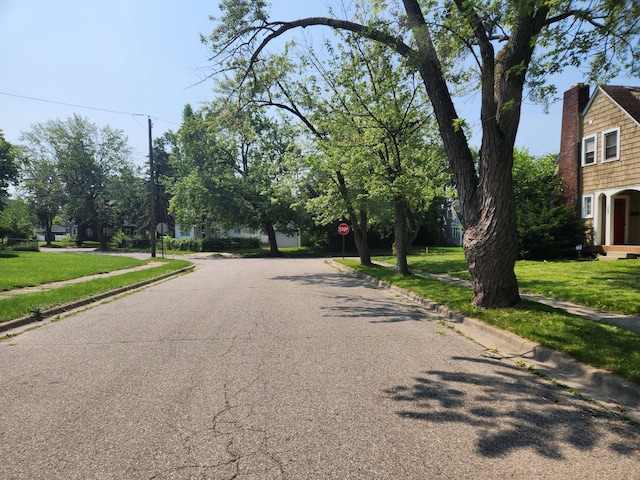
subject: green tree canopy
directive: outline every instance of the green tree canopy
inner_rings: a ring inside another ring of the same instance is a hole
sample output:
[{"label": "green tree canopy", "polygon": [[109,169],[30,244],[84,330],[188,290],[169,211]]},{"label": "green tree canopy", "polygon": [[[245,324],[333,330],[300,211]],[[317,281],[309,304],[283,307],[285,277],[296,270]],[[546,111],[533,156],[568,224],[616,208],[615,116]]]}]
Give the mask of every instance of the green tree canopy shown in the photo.
[{"label": "green tree canopy", "polygon": [[11,184],[17,183],[19,170],[17,165],[15,148],[11,144],[5,140],[4,133],[0,129],[0,211],[2,210],[8,197],[8,189]]},{"label": "green tree canopy", "polygon": [[[215,73],[239,67],[249,74],[261,67],[261,54],[272,41],[298,28],[324,26],[353,33],[381,43],[405,58],[419,73],[431,102],[458,193],[465,230],[463,244],[474,290],[473,304],[480,307],[504,307],[518,302],[520,297],[514,267],[518,254],[515,201],[512,172],[514,147],[525,92],[542,99],[552,90],[545,79],[567,67],[589,66],[592,78],[603,79],[623,69],[638,71],[638,53],[640,49],[640,0],[531,0],[467,1],[463,0],[423,2],[419,0],[371,1],[369,11],[345,12],[351,20],[328,17],[315,17],[285,22],[269,20],[265,1],[225,0],[221,5],[223,16],[211,35],[205,38],[216,62]],[[454,102],[454,93],[460,89],[480,91],[480,123],[482,130],[482,144],[476,161]]]},{"label": "green tree canopy", "polygon": [[[111,208],[118,199],[110,198],[109,185],[130,163],[131,150],[122,131],[107,127],[99,128],[87,119],[74,114],[65,120],[55,120],[33,125],[31,131],[23,133],[23,140],[27,142],[28,157],[32,164],[54,164],[57,176],[64,187],[66,198],[66,214],[80,226],[90,224],[97,232],[101,249],[107,249],[107,244],[103,229],[110,221],[112,213]],[[82,241],[82,229],[79,228],[79,241]]]},{"label": "green tree canopy", "polygon": [[25,148],[24,152],[23,165],[23,176],[20,190],[23,194],[26,201],[31,207],[35,213],[41,226],[45,229],[45,242],[50,246],[53,239],[52,228],[54,220],[66,204],[66,196],[63,182],[59,175],[56,164],[50,158],[36,157],[31,157],[29,148]]},{"label": "green tree canopy", "polygon": [[14,199],[7,199],[6,206],[0,213],[0,237],[8,237],[18,239],[30,239],[34,238],[33,217],[33,211],[24,199],[18,198]]},{"label": "green tree canopy", "polygon": [[185,108],[182,125],[178,132],[178,145],[171,157],[177,181],[171,188],[171,209],[179,222],[191,225],[215,225],[229,229],[238,226],[264,231],[269,238],[272,254],[278,254],[275,231],[288,232],[296,230],[296,214],[292,208],[294,191],[292,166],[296,164],[300,151],[296,144],[297,132],[285,121],[271,118],[255,108],[234,109],[226,100],[212,104],[197,114],[189,106]]}]

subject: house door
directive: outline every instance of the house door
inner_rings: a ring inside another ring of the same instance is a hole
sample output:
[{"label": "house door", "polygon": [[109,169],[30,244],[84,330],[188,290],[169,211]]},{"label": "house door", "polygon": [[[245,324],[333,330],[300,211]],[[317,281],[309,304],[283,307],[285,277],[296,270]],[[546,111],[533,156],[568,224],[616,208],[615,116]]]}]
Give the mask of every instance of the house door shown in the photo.
[{"label": "house door", "polygon": [[626,215],[626,209],[627,203],[625,198],[614,198],[614,245],[621,245],[625,243]]}]

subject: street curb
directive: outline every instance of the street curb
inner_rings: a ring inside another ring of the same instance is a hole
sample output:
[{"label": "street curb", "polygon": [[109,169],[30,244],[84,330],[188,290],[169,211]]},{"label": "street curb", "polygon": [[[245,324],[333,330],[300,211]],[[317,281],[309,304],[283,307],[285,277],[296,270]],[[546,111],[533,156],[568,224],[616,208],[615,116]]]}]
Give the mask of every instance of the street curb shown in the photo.
[{"label": "street curb", "polygon": [[357,271],[331,260],[331,265],[341,271],[352,274],[381,288],[386,289],[419,305],[422,309],[447,321],[456,330],[473,341],[486,348],[491,354],[486,356],[500,360],[510,360],[519,363],[523,362],[532,371],[543,374],[559,385],[576,390],[581,396],[595,401],[614,413],[628,418],[640,424],[640,387],[610,372],[594,368],[581,363],[569,356],[478,320],[464,315],[436,302]]},{"label": "street curb", "polygon": [[42,321],[50,317],[64,313],[83,306],[92,304],[110,297],[147,286],[153,283],[161,281],[171,277],[179,275],[194,269],[196,265],[192,265],[143,281],[116,289],[104,292],[82,299],[54,307],[16,319],[0,323],[0,333],[4,332],[33,323]]}]

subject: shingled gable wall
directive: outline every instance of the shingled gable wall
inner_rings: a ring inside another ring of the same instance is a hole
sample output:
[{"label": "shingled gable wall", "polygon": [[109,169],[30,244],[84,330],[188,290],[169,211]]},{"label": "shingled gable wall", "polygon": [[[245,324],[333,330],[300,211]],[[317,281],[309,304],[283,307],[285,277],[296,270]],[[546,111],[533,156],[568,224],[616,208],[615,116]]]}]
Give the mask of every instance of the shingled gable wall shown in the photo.
[{"label": "shingled gable wall", "polygon": [[562,125],[558,163],[558,172],[562,181],[560,200],[562,204],[572,206],[580,215],[580,153],[582,133],[581,120],[581,115],[589,100],[589,85],[576,84],[564,93],[563,104]]}]

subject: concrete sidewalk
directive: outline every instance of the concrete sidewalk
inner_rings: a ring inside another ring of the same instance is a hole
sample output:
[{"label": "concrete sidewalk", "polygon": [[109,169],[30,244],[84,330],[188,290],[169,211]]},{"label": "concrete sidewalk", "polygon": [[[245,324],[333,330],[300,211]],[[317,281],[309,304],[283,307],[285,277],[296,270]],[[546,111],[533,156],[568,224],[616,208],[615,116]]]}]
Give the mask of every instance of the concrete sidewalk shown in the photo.
[{"label": "concrete sidewalk", "polygon": [[[565,301],[547,298],[545,297],[521,292],[521,298],[540,303],[559,309],[563,310],[570,314],[594,321],[611,324],[623,328],[635,331],[640,333],[640,317],[628,315],[595,309]],[[471,287],[471,282],[440,274],[433,274],[416,270],[414,272],[420,275],[430,277],[440,281],[463,286]]]},{"label": "concrete sidewalk", "polygon": [[146,264],[125,269],[116,270],[109,272],[85,276],[75,278],[61,281],[53,282],[11,290],[4,291],[0,291],[0,300],[2,300],[23,294],[27,294],[48,291],[68,285],[82,283],[95,279],[111,277],[125,274],[133,272],[157,267],[167,262],[158,261],[153,261]]},{"label": "concrete sidewalk", "polygon": [[[45,310],[37,310],[26,316],[0,323],[0,333],[9,332],[10,334],[19,333],[24,328],[29,328],[29,325],[64,313],[68,313],[78,308],[133,290],[191,271],[195,268],[194,264],[145,280],[76,300],[66,304],[55,306]],[[25,294],[49,291],[58,288],[68,285],[87,282],[91,280],[121,275],[132,272],[154,268],[167,263],[159,260],[135,267],[99,274],[85,276],[63,281],[47,283],[42,285],[0,292],[0,301]]]}]

